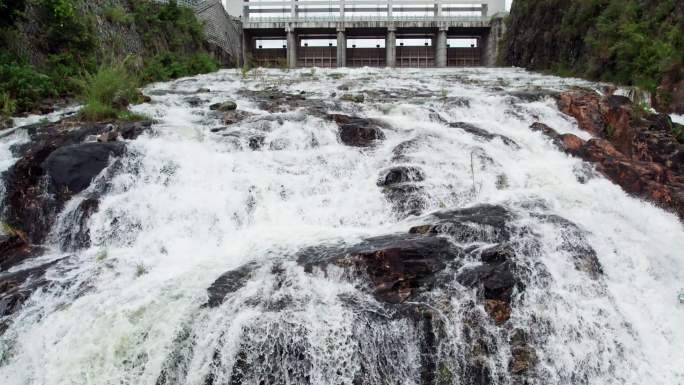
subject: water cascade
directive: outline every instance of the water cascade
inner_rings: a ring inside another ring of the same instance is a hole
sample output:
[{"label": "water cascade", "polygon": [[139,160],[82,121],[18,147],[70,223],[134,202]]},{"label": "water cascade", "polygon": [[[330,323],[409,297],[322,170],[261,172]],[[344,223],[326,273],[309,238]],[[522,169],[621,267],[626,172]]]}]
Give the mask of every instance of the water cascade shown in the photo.
[{"label": "water cascade", "polygon": [[[82,191],[69,198],[44,237],[42,254],[0,274],[33,273],[24,284],[31,288],[19,309],[0,318],[0,383],[7,385],[49,384],[222,385],[317,385],[642,384],[675,385],[684,383],[684,306],[678,296],[684,281],[684,227],[675,215],[632,197],[583,162],[558,150],[549,138],[528,128],[539,120],[561,132],[588,138],[573,119],[559,112],[551,95],[573,86],[601,89],[599,84],[534,74],[515,69],[386,70],[385,69],[261,70],[244,75],[232,70],[148,86],[144,91],[153,101],[133,108],[156,119],[152,127],[133,140],[125,140],[126,152],[110,158],[107,167]],[[31,140],[26,129],[0,139],[0,171],[8,170],[21,155],[15,150]],[[226,115],[209,107],[227,100],[235,101],[239,109]]]}]

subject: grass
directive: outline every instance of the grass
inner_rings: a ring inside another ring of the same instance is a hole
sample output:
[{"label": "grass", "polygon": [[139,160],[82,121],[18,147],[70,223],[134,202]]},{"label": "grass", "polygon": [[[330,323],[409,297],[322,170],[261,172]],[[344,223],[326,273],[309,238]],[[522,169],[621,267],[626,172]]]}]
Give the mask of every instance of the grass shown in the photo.
[{"label": "grass", "polygon": [[3,92],[0,95],[0,117],[11,117],[15,113],[16,109],[16,100],[12,99],[9,93]]},{"label": "grass", "polygon": [[106,250],[101,250],[101,251],[97,253],[95,257],[96,261],[101,262],[108,258],[108,254]]},{"label": "grass", "polygon": [[138,263],[136,266],[136,277],[141,277],[141,276],[146,274],[149,272],[147,266],[142,263]]},{"label": "grass", "polygon": [[128,110],[128,104],[139,102],[141,97],[138,88],[139,80],[127,70],[125,64],[106,66],[101,66],[94,74],[87,74],[81,84],[82,92],[78,97],[84,106],[79,112],[79,118],[88,121],[100,121],[113,119],[126,120],[136,120],[145,118]]}]

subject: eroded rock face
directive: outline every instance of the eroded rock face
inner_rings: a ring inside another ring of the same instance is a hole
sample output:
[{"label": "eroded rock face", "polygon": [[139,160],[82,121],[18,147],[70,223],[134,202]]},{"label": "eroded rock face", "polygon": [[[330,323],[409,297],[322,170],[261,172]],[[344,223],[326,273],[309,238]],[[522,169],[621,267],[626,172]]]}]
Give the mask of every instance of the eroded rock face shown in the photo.
[{"label": "eroded rock face", "polygon": [[541,123],[534,123],[531,128],[542,132],[551,138],[558,147],[571,154],[596,164],[598,171],[623,188],[626,192],[651,201],[678,214],[680,218],[684,218],[684,147],[673,134],[674,124],[668,116],[637,111],[627,97],[611,95],[603,97],[591,90],[575,89],[559,94],[558,106],[562,111],[576,118],[581,128],[595,135],[597,137],[585,142],[571,134],[559,135],[551,128]]}]

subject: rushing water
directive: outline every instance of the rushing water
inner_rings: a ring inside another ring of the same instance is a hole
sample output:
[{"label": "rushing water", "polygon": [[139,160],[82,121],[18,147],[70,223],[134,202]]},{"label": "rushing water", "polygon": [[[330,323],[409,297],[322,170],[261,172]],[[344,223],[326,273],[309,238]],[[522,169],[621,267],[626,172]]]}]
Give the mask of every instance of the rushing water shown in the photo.
[{"label": "rushing water", "polygon": [[[527,128],[539,120],[559,131],[589,138],[572,119],[559,113],[552,98],[530,101],[512,96],[518,91],[599,85],[508,69],[422,70],[341,70],[261,71],[244,79],[232,70],[147,87],[154,101],[134,108],[159,120],[151,132],[128,144],[129,152],[88,224],[93,247],[66,253],[60,250],[58,237],[71,226],[68,213],[79,197],[68,205],[55,228],[55,245],[43,259],[64,259],[47,273],[56,284],[34,294],[0,338],[0,384],[39,384],[292,384],[353,385],[362,366],[367,370],[364,384],[421,384],[418,332],[403,319],[374,327],[343,300],[351,298],[369,308],[382,307],[338,271],[306,273],[291,257],[304,248],[324,244],[351,244],[369,237],[394,233],[422,223],[422,217],[400,217],[375,182],[393,163],[393,148],[411,139],[410,163],[423,169],[424,213],[485,203],[503,205],[515,214],[517,224],[529,227],[541,243],[524,297],[518,300],[508,327],[531,328],[539,361],[534,384],[684,384],[684,307],[676,298],[684,283],[684,228],[674,215],[627,195],[617,186],[594,173],[579,160],[557,150],[548,138]],[[341,144],[335,123],[302,109],[269,114],[245,91],[267,88],[304,95],[308,101],[325,102],[329,111],[382,119],[392,127],[374,148],[361,149]],[[557,215],[578,224],[597,253],[604,273],[596,280],[576,270],[564,250],[558,248],[559,234],[553,226],[535,219],[539,213]],[[469,292],[452,283],[459,296],[447,297],[444,314],[448,326],[438,355],[449,369],[459,364],[462,310]],[[206,308],[207,288],[224,272],[252,263],[258,267],[249,280],[219,307]],[[223,131],[211,132],[222,124],[209,112],[208,104],[234,99],[240,109],[257,114]],[[488,363],[496,384],[515,383],[507,371],[508,350],[502,349],[490,354]],[[488,142],[443,122],[464,121],[517,142],[517,148],[497,139]],[[7,146],[24,138],[20,131],[0,143],[0,166],[5,170],[13,161]],[[203,87],[211,89],[199,106],[189,107],[187,94]],[[265,135],[261,150],[251,151],[245,131]],[[342,102],[337,99],[341,93],[366,93],[365,103]],[[508,343],[494,324],[485,327],[495,346]],[[451,375],[441,378],[442,383],[469,384],[469,379]],[[247,363],[251,369],[238,380],[235,367]],[[336,90],[345,83],[350,91]]]}]

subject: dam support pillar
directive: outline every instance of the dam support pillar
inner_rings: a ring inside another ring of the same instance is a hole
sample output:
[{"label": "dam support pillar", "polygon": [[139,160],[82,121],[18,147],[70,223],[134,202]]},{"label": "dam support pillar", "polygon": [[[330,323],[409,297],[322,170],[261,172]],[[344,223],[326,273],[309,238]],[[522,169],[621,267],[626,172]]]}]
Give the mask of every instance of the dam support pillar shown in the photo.
[{"label": "dam support pillar", "polygon": [[503,18],[500,17],[491,19],[491,28],[480,40],[482,44],[481,51],[482,56],[481,61],[482,65],[488,67],[493,67],[497,65],[499,54],[500,43],[506,31],[506,27]]},{"label": "dam support pillar", "polygon": [[286,29],[287,35],[287,60],[288,68],[297,68],[297,52],[298,48],[297,43],[297,37],[294,28],[290,27]]},{"label": "dam support pillar", "polygon": [[346,52],[347,44],[346,40],[345,27],[337,27],[337,50],[336,54],[337,66],[339,68],[346,67]]},{"label": "dam support pillar", "polygon": [[435,38],[435,66],[440,68],[447,67],[447,28],[441,26]]},{"label": "dam support pillar", "polygon": [[386,40],[386,66],[391,68],[396,67],[396,28],[392,26],[388,28]]}]

